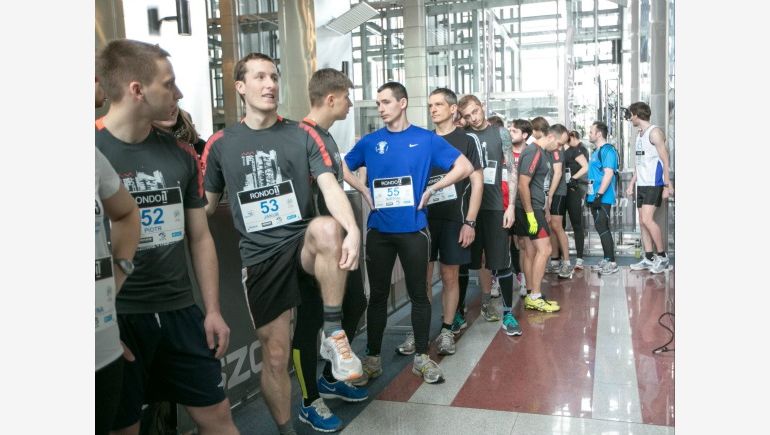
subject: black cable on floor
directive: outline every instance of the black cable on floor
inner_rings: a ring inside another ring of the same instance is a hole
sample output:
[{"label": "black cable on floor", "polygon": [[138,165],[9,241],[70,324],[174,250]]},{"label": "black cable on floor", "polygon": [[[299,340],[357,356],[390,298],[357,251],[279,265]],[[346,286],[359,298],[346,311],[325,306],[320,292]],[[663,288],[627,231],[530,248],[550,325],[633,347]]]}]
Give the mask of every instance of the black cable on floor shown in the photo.
[{"label": "black cable on floor", "polygon": [[673,342],[675,336],[673,330],[661,322],[664,316],[668,315],[670,319],[671,327],[674,328],[674,314],[670,312],[665,312],[658,318],[658,323],[671,334],[670,340],[663,345],[657,348],[652,351],[653,354],[657,354],[665,352],[674,351],[674,348],[668,348],[667,346]]}]

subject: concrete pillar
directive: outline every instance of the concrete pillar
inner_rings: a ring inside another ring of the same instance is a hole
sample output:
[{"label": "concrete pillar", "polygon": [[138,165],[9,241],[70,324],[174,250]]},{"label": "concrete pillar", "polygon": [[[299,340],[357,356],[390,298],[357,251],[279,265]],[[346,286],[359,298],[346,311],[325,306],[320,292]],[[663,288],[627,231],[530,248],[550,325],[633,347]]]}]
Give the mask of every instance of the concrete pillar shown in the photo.
[{"label": "concrete pillar", "polygon": [[[650,60],[651,90],[649,103],[652,113],[650,121],[664,130],[668,124],[667,89],[668,54],[667,43],[667,15],[668,9],[666,0],[651,0],[650,40]],[[656,211],[654,217],[661,230],[664,243],[668,244],[668,203],[664,200],[662,204]]]},{"label": "concrete pillar", "polygon": [[226,126],[234,124],[241,118],[241,107],[240,98],[235,90],[234,69],[235,65],[241,56],[240,56],[238,20],[236,6],[233,0],[220,0],[219,3],[222,57],[223,87],[223,95],[224,113],[219,113],[214,115],[215,118],[224,116],[224,122]]},{"label": "concrete pillar", "polygon": [[281,94],[279,106],[279,113],[284,117],[295,120],[301,120],[309,111],[310,106],[307,88],[309,80],[316,68],[316,43],[315,18],[313,0],[278,0],[278,18],[281,52]]},{"label": "concrete pillar", "polygon": [[407,117],[412,124],[427,128],[428,124],[427,99],[427,69],[426,46],[425,13],[425,0],[406,0],[404,4],[404,45],[405,85],[409,96],[409,105],[407,109]]}]

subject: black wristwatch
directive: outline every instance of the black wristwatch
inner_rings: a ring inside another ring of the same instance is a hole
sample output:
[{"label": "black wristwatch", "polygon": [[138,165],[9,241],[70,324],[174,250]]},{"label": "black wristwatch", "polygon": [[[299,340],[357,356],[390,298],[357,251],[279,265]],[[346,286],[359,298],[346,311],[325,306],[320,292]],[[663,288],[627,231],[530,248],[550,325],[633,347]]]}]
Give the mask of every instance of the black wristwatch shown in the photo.
[{"label": "black wristwatch", "polygon": [[464,224],[470,226],[470,227],[475,229],[476,223],[476,221],[466,219],[465,221],[464,219]]},{"label": "black wristwatch", "polygon": [[123,272],[126,276],[130,276],[133,272],[135,267],[133,261],[126,259],[114,258],[113,263],[119,267]]}]

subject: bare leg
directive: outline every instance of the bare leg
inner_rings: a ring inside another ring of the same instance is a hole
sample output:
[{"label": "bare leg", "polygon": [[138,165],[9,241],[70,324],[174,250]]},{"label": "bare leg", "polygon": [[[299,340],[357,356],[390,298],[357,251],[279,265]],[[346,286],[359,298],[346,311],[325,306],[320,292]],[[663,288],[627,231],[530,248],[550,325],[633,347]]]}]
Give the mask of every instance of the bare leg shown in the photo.
[{"label": "bare leg", "polygon": [[442,295],[443,313],[443,322],[451,324],[453,320],[455,311],[456,311],[459,299],[459,265],[447,265],[441,264],[440,267],[443,289]]},{"label": "bare leg", "polygon": [[236,435],[240,433],[235,426],[231,416],[229,399],[225,400],[217,404],[205,407],[198,407],[186,406],[186,409],[198,427],[198,433],[202,435]]},{"label": "bare leg", "polygon": [[316,277],[320,285],[324,305],[331,306],[340,306],[343,301],[347,272],[339,267],[343,234],[343,229],[332,217],[322,216],[312,220],[307,229],[301,255],[303,269]]},{"label": "bare leg", "polygon": [[268,324],[257,329],[257,336],[262,346],[262,360],[261,389],[271,414],[276,424],[284,424],[290,420],[291,416],[290,406],[291,402],[291,384],[288,372],[290,341],[290,328],[291,310],[287,310]]},{"label": "bare leg", "polygon": [[540,293],[542,280],[544,275],[546,263],[550,259],[551,250],[550,241],[546,238],[532,240],[533,250],[532,279],[534,280],[530,283],[528,278],[528,284],[534,293]]},{"label": "bare leg", "polygon": [[662,235],[659,225],[654,221],[654,213],[657,208],[653,205],[644,204],[639,210],[640,223],[642,228],[642,236],[644,248],[647,253],[653,250],[652,242],[657,251],[654,252],[664,252],[665,248],[663,244]]}]

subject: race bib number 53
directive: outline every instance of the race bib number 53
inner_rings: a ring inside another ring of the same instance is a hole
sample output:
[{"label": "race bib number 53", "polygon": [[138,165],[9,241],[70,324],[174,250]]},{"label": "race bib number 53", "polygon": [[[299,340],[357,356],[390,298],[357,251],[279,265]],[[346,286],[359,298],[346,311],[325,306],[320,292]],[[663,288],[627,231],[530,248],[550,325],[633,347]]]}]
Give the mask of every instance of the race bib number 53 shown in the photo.
[{"label": "race bib number 53", "polygon": [[180,187],[165,189],[131,192],[139,208],[141,232],[138,250],[150,249],[160,246],[172,244],[182,240],[184,236],[184,213]]},{"label": "race bib number 53", "polygon": [[241,210],[243,221],[247,232],[257,232],[285,225],[302,219],[292,181],[290,180],[281,183],[246,191],[242,191],[237,194]]}]

